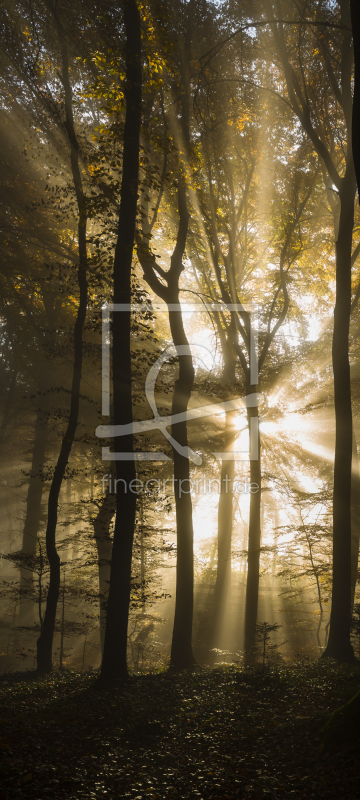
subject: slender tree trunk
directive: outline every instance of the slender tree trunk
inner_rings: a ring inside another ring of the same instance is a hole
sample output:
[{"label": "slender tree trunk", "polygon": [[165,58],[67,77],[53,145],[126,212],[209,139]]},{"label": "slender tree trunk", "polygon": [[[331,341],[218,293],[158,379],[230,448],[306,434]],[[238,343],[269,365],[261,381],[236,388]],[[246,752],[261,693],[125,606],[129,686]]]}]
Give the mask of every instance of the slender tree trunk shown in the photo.
[{"label": "slender tree trunk", "polygon": [[349,354],[349,333],[351,298],[351,259],[352,235],[354,220],[355,177],[352,159],[350,159],[341,185],[340,196],[341,206],[338,239],[336,243],[336,302],[334,314],[333,346],[332,350],[334,381],[336,432],[335,441],[334,488],[333,499],[333,582],[329,637],[324,657],[331,657],[341,661],[351,661],[355,658],[350,640],[351,594],[351,475],[352,453],[352,419]]},{"label": "slender tree trunk", "polygon": [[110,527],[116,508],[116,495],[108,493],[103,499],[97,515],[93,522],[95,539],[98,557],[99,577],[100,620],[100,634],[101,656],[103,655],[106,623],[106,608],[109,589],[112,543],[109,531]]},{"label": "slender tree trunk", "polygon": [[[353,35],[354,53],[354,86],[353,103],[352,126],[352,147],[358,192],[359,203],[360,201],[360,6],[357,0],[350,0],[351,18]],[[353,436],[352,492],[352,590],[351,607],[353,606],[357,576],[358,566],[360,519],[360,512],[359,507],[360,499],[360,483],[358,457],[355,436]]]},{"label": "slender tree trunk", "polygon": [[39,393],[38,406],[36,416],[34,443],[26,506],[26,514],[23,532],[22,553],[30,562],[20,569],[20,603],[18,624],[22,626],[27,625],[33,625],[35,621],[34,578],[31,566],[31,560],[35,559],[36,553],[37,538],[39,529],[41,513],[41,503],[43,488],[43,472],[48,433],[48,395]]},{"label": "slender tree trunk", "polygon": [[360,202],[360,6],[358,0],[350,0],[351,18],[353,35],[354,53],[354,87],[353,102],[352,125],[352,146],[359,200]]},{"label": "slender tree trunk", "polygon": [[234,427],[234,412],[226,412],[225,431],[225,450],[229,452],[229,459],[223,458],[221,466],[221,481],[218,511],[218,554],[217,575],[215,593],[218,603],[222,605],[222,600],[229,584],[231,575],[231,551],[233,516],[233,487],[235,467],[235,463],[233,459],[233,448],[235,436]]},{"label": "slender tree trunk", "polygon": [[[191,646],[192,628],[194,580],[193,575],[193,538],[192,505],[190,490],[190,466],[187,451],[188,446],[187,425],[185,421],[172,425],[172,436],[178,443],[182,452],[173,447],[174,469],[174,489],[176,512],[177,536],[176,593],[174,624],[170,663],[172,669],[191,668],[195,662]],[[144,271],[144,276],[151,287],[168,305],[171,334],[175,348],[182,348],[178,353],[179,373],[175,384],[172,403],[172,414],[184,413],[187,409],[194,381],[194,372],[191,353],[184,328],[179,300],[179,281],[183,268],[182,261],[185,249],[189,220],[184,179],[180,171],[178,182],[179,225],[176,244],[171,259],[170,269],[163,276],[167,282],[167,286],[160,282],[154,272],[147,242],[138,248],[139,258]],[[186,112],[186,129],[188,134],[188,116]],[[184,104],[188,113],[187,104],[184,99]]]},{"label": "slender tree trunk", "polygon": [[142,615],[145,616],[146,602],[145,582],[146,580],[146,556],[145,547],[144,524],[144,501],[142,496],[140,499],[141,506],[140,507],[140,569],[141,591],[142,595],[141,606]]},{"label": "slender tree trunk", "polygon": [[244,642],[245,658],[247,663],[251,663],[254,657],[254,650],[256,643],[256,628],[258,604],[261,533],[261,472],[260,449],[259,418],[258,407],[248,409],[248,419],[250,435],[250,502],[247,581],[246,587],[245,610]]},{"label": "slender tree trunk", "polygon": [[[141,120],[141,37],[140,16],[135,0],[125,0],[124,15],[126,38],[126,88],[125,92],[126,110],[124,133],[123,168],[117,241],[114,263],[114,304],[131,304],[131,268],[135,229],[139,172],[140,126]],[[102,683],[114,683],[127,677],[127,634],[131,584],[131,568],[136,506],[136,495],[131,490],[131,481],[135,479],[135,461],[116,460],[117,491],[117,507],[111,565],[108,606],[101,676]],[[113,325],[113,397],[114,425],[132,423],[130,329],[130,311],[114,312]],[[114,439],[114,448],[117,453],[133,451],[133,439],[132,434]]]},{"label": "slender tree trunk", "polygon": [[66,118],[65,125],[70,145],[71,167],[79,214],[78,229],[78,247],[79,259],[78,270],[79,302],[74,331],[74,360],[69,420],[63,439],[50,490],[48,504],[48,517],[46,533],[46,548],[50,569],[50,579],[45,614],[41,633],[37,643],[37,669],[40,674],[52,671],[52,647],[60,585],[60,560],[56,547],[56,534],[58,511],[58,503],[61,487],[75,435],[78,421],[83,349],[83,329],[86,317],[87,297],[87,269],[85,197],[83,193],[79,161],[79,147],[75,132],[72,105],[72,92],[69,76],[68,51],[65,35],[53,4],[47,3],[55,20],[61,47],[62,72],[61,77],[64,89]]},{"label": "slender tree trunk", "polygon": [[[176,348],[186,348],[186,352],[178,352],[179,366],[179,374],[174,389],[171,414],[186,413],[194,381],[194,373],[191,354],[183,325],[181,309],[171,308],[172,305],[179,306],[179,282],[183,269],[183,259],[188,230],[189,214],[187,207],[187,179],[184,164],[188,166],[190,162],[190,141],[189,66],[191,59],[191,42],[195,1],[190,0],[187,7],[187,20],[185,33],[179,31],[179,49],[181,61],[180,78],[176,88],[180,108],[177,114],[176,125],[180,130],[179,167],[177,186],[179,221],[176,244],[170,260],[170,269],[166,272],[155,265],[155,258],[149,247],[149,241],[145,235],[138,248],[138,255],[144,271],[144,276],[151,287],[168,305],[170,326],[173,342]],[[176,592],[175,612],[170,664],[172,669],[191,668],[195,662],[192,652],[193,581],[193,540],[192,503],[190,493],[190,468],[188,455],[187,422],[172,424],[172,437],[179,443],[182,453],[173,446],[174,468],[174,488],[176,511],[177,539]],[[164,283],[159,280],[158,273],[163,277]]]},{"label": "slender tree trunk", "polygon": [[360,527],[360,485],[359,464],[356,440],[354,433],[353,434],[352,470],[351,477],[351,612],[353,608],[358,572],[359,547]]},{"label": "slender tree trunk", "polygon": [[215,588],[215,608],[212,637],[212,646],[221,647],[221,631],[223,626],[226,603],[231,581],[231,552],[233,521],[233,489],[235,470],[235,463],[233,459],[233,447],[235,438],[234,421],[235,413],[227,410],[225,424],[225,451],[229,452],[229,459],[223,458],[221,466],[221,477],[218,513],[217,566],[217,572]]},{"label": "slender tree trunk", "polygon": [[[170,664],[171,668],[176,669],[190,668],[196,663],[192,651],[193,596],[194,590],[192,502],[190,491],[190,471],[189,458],[181,454],[173,447],[174,467],[174,488],[176,511],[177,539],[176,590],[175,612]],[[186,412],[191,395],[194,378],[194,372],[190,348],[188,355],[179,355],[179,375],[175,385],[172,404],[172,415]],[[172,337],[175,346],[189,346],[183,325],[181,310],[168,312]],[[183,449],[188,447],[187,422],[172,424],[172,435]],[[177,291],[171,302],[179,304],[179,295]]]}]

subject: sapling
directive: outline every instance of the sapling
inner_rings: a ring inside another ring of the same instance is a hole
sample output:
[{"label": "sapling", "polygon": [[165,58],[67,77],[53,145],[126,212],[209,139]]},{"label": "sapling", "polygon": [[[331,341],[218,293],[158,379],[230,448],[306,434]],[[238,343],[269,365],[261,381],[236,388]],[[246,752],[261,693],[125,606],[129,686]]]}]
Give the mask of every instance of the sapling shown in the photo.
[{"label": "sapling", "polygon": [[268,650],[278,646],[276,645],[270,645],[270,634],[273,632],[278,630],[281,626],[280,624],[271,624],[265,621],[266,622],[256,623],[256,637],[260,640],[261,644],[261,649],[263,660],[263,666],[265,666],[265,661],[268,656]]}]

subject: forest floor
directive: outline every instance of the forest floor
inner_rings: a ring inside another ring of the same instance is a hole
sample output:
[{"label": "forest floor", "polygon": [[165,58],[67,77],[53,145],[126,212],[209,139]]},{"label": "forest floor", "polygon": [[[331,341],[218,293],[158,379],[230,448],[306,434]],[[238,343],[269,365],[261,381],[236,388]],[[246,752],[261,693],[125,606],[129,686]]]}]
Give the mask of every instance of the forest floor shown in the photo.
[{"label": "forest floor", "polygon": [[199,800],[243,798],[343,799],[359,797],[360,775],[360,742],[352,731],[348,742],[323,746],[320,731],[332,712],[360,689],[360,670],[317,663],[246,669],[231,667],[171,675],[166,673],[134,675],[122,689],[98,690],[95,673],[78,674],[73,672],[55,673],[41,680],[30,675],[8,674],[0,677],[1,716],[0,721],[0,797],[33,799],[128,798],[134,800],[195,798]]}]

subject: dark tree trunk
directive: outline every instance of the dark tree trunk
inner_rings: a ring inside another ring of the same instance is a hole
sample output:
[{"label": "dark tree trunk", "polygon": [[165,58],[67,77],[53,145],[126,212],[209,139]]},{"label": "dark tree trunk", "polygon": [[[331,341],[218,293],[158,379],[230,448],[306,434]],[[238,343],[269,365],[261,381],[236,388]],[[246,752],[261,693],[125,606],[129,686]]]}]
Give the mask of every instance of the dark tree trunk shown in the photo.
[{"label": "dark tree trunk", "polygon": [[350,0],[351,18],[354,48],[354,63],[355,67],[354,82],[353,106],[352,123],[352,147],[359,199],[360,203],[360,5],[358,0]]},{"label": "dark tree trunk", "polygon": [[[193,599],[194,584],[193,575],[193,538],[192,505],[190,490],[190,468],[188,452],[187,422],[172,424],[172,437],[179,443],[182,453],[173,448],[174,466],[174,488],[176,512],[177,536],[176,591],[175,611],[170,663],[172,669],[191,668],[195,663],[191,646],[192,633]],[[152,266],[153,260],[146,241],[138,249],[139,258],[144,271],[144,276],[151,287],[168,305],[171,334],[175,348],[182,348],[178,353],[179,371],[175,384],[172,405],[172,414],[184,413],[187,409],[193,386],[194,372],[191,353],[183,325],[182,314],[179,302],[179,281],[183,268],[182,260],[185,249],[189,219],[183,175],[179,174],[178,186],[179,225],[176,245],[172,254],[170,267],[167,273],[161,271],[167,286],[160,282]],[[186,100],[183,96],[183,105],[188,112]],[[188,114],[185,114],[188,134]]]},{"label": "dark tree trunk", "polygon": [[[181,454],[173,447],[174,467],[174,488],[176,511],[177,539],[176,588],[175,611],[170,666],[175,669],[191,668],[195,662],[192,651],[193,595],[194,591],[193,564],[193,537],[192,504],[190,489],[190,471],[189,458]],[[175,384],[172,405],[172,415],[186,412],[191,395],[194,378],[194,372],[191,354],[189,349],[189,355],[178,355],[179,374]],[[169,311],[169,318],[172,337],[175,346],[189,346],[183,326],[181,310],[178,311]],[[188,447],[187,422],[172,424],[172,435],[183,449]],[[179,304],[179,295],[177,291],[171,302]]]},{"label": "dark tree trunk", "polygon": [[233,447],[236,434],[234,432],[234,412],[226,412],[225,429],[225,451],[229,451],[229,460],[225,456],[222,461],[221,468],[221,476],[220,493],[218,511],[218,552],[217,575],[215,593],[218,603],[221,605],[229,583],[231,574],[231,549],[233,517],[233,485],[235,469],[235,463],[233,457]]},{"label": "dark tree trunk", "polygon": [[[186,188],[188,178],[185,174],[184,163],[191,164],[190,149],[190,140],[189,67],[191,60],[191,42],[193,26],[194,0],[187,4],[185,33],[179,31],[179,49],[181,62],[179,80],[175,89],[179,102],[178,118],[182,135],[179,145],[180,162],[177,183],[177,194],[179,214],[179,222],[176,244],[171,257],[169,270],[166,272],[156,264],[155,256],[151,252],[146,234],[146,224],[143,223],[143,236],[138,248],[138,254],[144,273],[145,279],[156,294],[168,304],[170,326],[173,342],[176,348],[186,348],[186,352],[178,352],[179,369],[178,378],[175,383],[172,405],[172,414],[186,412],[194,381],[194,373],[191,354],[183,325],[181,309],[171,308],[172,305],[179,306],[179,282],[183,269],[182,259],[184,255],[189,223]],[[174,488],[176,511],[177,536],[176,598],[170,665],[172,669],[191,668],[195,663],[192,651],[193,579],[193,538],[192,505],[190,490],[190,467],[188,453],[187,422],[172,424],[172,436],[180,446],[180,453],[173,446],[174,466]],[[159,280],[158,275],[162,277],[164,283]]]},{"label": "dark tree trunk", "polygon": [[106,615],[107,599],[109,590],[112,543],[109,530],[116,508],[116,495],[108,493],[102,500],[98,513],[93,522],[94,530],[94,536],[96,544],[98,557],[99,579],[100,630],[100,635],[101,655],[103,655],[106,623]]},{"label": "dark tree trunk", "polygon": [[[329,640],[322,657],[331,657],[339,661],[352,661],[354,656],[350,640],[351,579],[351,480],[352,424],[350,373],[348,345],[351,304],[351,254],[356,184],[351,138],[348,134],[345,177],[340,177],[333,156],[328,149],[328,131],[320,130],[320,135],[313,126],[311,109],[307,93],[302,87],[291,64],[284,36],[284,29],[282,24],[274,28],[274,34],[284,68],[290,102],[303,127],[327,170],[331,182],[330,189],[336,185],[340,202],[340,214],[338,236],[336,243],[336,297],[332,352],[334,379],[335,417],[336,422],[333,509],[333,582]],[[335,78],[332,68],[327,71],[331,86],[339,79],[338,87],[347,130],[351,129],[351,113],[356,111],[353,118],[355,154],[356,164],[358,149],[357,145],[358,93],[356,97],[355,110],[352,108],[351,85],[352,62],[349,4],[347,0],[339,0],[338,4],[343,28],[340,34],[340,78]],[[358,61],[358,4],[355,0],[351,5],[356,55]],[[358,79],[358,63],[356,67],[356,79]]]},{"label": "dark tree trunk", "polygon": [[[195,663],[191,646],[192,632],[193,600],[194,583],[193,576],[193,538],[192,505],[190,490],[190,467],[188,453],[187,422],[172,424],[172,436],[180,446],[182,453],[173,448],[174,466],[174,488],[176,512],[177,536],[176,591],[175,611],[170,663],[172,669],[191,668]],[[144,276],[151,287],[168,305],[171,334],[175,348],[185,348],[187,352],[178,351],[179,369],[178,378],[175,383],[172,405],[172,414],[183,413],[187,410],[194,379],[194,372],[191,353],[183,324],[181,309],[179,303],[179,281],[183,268],[182,259],[184,254],[188,228],[189,214],[187,209],[186,192],[181,173],[178,182],[179,225],[176,245],[172,254],[170,268],[166,274],[163,270],[162,275],[167,285],[160,282],[153,268],[153,258],[150,253],[147,240],[138,247],[138,255],[144,271]]]},{"label": "dark tree trunk", "polygon": [[[352,147],[355,171],[358,190],[359,201],[360,203],[360,6],[358,0],[350,0],[351,15],[354,49],[354,64],[355,68],[354,81],[353,107],[352,122]],[[351,605],[353,607],[358,568],[360,520],[360,512],[359,508],[360,498],[360,482],[357,449],[355,437],[353,435],[352,491],[352,592]]]},{"label": "dark tree trunk", "polygon": [[256,642],[256,628],[258,604],[259,577],[261,535],[261,472],[260,449],[259,420],[258,407],[248,409],[248,420],[250,436],[250,502],[249,525],[248,556],[248,567],[246,588],[245,611],[244,641],[245,659],[250,664],[254,658],[254,650]]},{"label": "dark tree trunk", "polygon": [[39,529],[41,513],[41,503],[43,488],[43,471],[48,433],[48,395],[40,392],[36,417],[34,443],[26,506],[26,513],[23,532],[22,553],[29,562],[20,569],[20,594],[19,625],[33,625],[35,621],[34,581],[31,561],[35,560],[37,539]]},{"label": "dark tree trunk", "polygon": [[[139,162],[141,107],[141,37],[140,16],[135,0],[126,0],[124,10],[126,37],[126,88],[125,92],[126,110],[124,133],[123,165],[117,242],[114,263],[114,304],[131,304],[131,269],[135,230],[139,173]],[[131,582],[131,568],[136,506],[136,495],[130,489],[131,482],[136,477],[134,461],[116,460],[117,494],[117,507],[111,565],[109,595],[101,679],[102,683],[113,683],[127,677],[127,635]],[[130,311],[114,312],[113,325],[113,401],[115,426],[132,422],[131,366],[130,339]],[[133,453],[133,436],[114,438],[114,451]]]},{"label": "dark tree trunk", "polygon": [[357,447],[355,435],[353,434],[352,468],[351,479],[351,613],[353,608],[358,574],[359,543],[360,531],[360,486],[359,463],[357,451]]},{"label": "dark tree trunk", "polygon": [[87,297],[87,269],[85,197],[83,193],[79,163],[79,148],[74,126],[72,103],[72,92],[69,76],[68,51],[65,35],[55,9],[51,2],[47,4],[53,15],[59,37],[61,49],[62,70],[61,77],[64,89],[65,103],[65,127],[70,145],[71,167],[78,208],[78,247],[79,259],[78,270],[79,302],[74,331],[74,360],[69,420],[63,439],[50,490],[48,502],[48,516],[46,532],[46,550],[50,568],[50,579],[46,607],[41,634],[37,642],[37,669],[40,674],[52,671],[52,647],[60,585],[60,560],[56,547],[56,534],[58,511],[58,503],[61,487],[75,435],[78,421],[83,351],[83,329],[86,317]]},{"label": "dark tree trunk", "polygon": [[224,450],[229,452],[229,459],[223,458],[221,466],[221,473],[220,492],[218,510],[217,571],[215,589],[215,609],[212,634],[212,646],[220,647],[224,644],[221,640],[227,600],[231,581],[231,552],[233,521],[233,489],[235,470],[235,463],[233,459],[233,447],[235,438],[234,423],[235,412],[226,411]]},{"label": "dark tree trunk", "polygon": [[352,235],[354,220],[355,180],[353,162],[350,158],[344,177],[341,182],[340,195],[341,206],[338,239],[336,243],[336,302],[334,314],[333,346],[332,351],[333,362],[336,428],[335,447],[333,509],[333,576],[332,603],[328,644],[322,656],[335,658],[340,661],[350,661],[355,658],[350,640],[351,596],[351,475],[352,453],[352,419],[349,354],[349,333],[351,298],[351,259]]}]

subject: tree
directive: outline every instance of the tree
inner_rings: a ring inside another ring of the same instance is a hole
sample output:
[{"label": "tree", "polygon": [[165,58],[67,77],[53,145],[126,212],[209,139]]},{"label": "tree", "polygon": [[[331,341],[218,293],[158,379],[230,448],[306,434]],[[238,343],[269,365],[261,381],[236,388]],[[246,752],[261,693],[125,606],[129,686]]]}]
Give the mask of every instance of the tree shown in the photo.
[{"label": "tree", "polygon": [[[324,180],[329,192],[335,218],[336,296],[332,352],[334,380],[336,429],[333,507],[333,582],[330,630],[328,644],[323,656],[345,661],[353,661],[353,650],[350,640],[351,577],[351,491],[352,423],[349,352],[349,333],[351,302],[352,237],[354,220],[355,176],[350,137],[352,108],[351,87],[352,53],[349,5],[346,0],[339,0],[339,18],[323,3],[319,7],[311,6],[316,24],[312,30],[312,36],[304,36],[305,29],[310,34],[309,3],[299,5],[279,3],[275,6],[266,0],[263,7],[272,35],[272,47],[275,60],[283,74],[287,91],[287,100],[311,142],[324,172]],[[284,24],[284,8],[290,10],[296,21],[293,26]],[[329,116],[330,105],[336,102],[339,114]],[[300,47],[294,47],[294,29],[298,31]],[[333,127],[336,123],[339,137],[333,137]],[[320,63],[317,56],[320,51],[322,58]]]},{"label": "tree", "polygon": [[350,0],[351,20],[354,51],[354,86],[353,101],[352,124],[352,148],[359,198],[360,203],[360,146],[359,142],[360,120],[360,11],[358,3],[354,0]]},{"label": "tree", "polygon": [[[179,164],[177,172],[177,196],[179,220],[175,246],[167,273],[157,264],[150,247],[150,231],[143,222],[141,239],[138,246],[138,256],[147,282],[154,292],[164,300],[168,307],[170,328],[173,342],[178,355],[179,372],[174,389],[171,412],[173,417],[186,412],[193,387],[194,373],[191,353],[184,327],[180,305],[180,278],[184,268],[183,264],[189,221],[187,194],[187,165],[190,155],[190,114],[189,95],[190,81],[189,68],[192,56],[191,47],[195,14],[195,6],[191,0],[182,19],[182,26],[179,37],[179,54],[178,73],[173,79],[178,85],[179,108],[178,115],[179,123],[173,119],[175,131],[178,123],[180,130],[176,133],[179,140]],[[176,589],[175,613],[170,664],[173,669],[189,668],[195,663],[192,651],[193,589],[193,538],[192,505],[190,493],[181,489],[189,484],[190,476],[187,425],[186,420],[172,423],[171,435],[178,445],[173,447],[177,542]]]},{"label": "tree", "polygon": [[60,587],[60,559],[57,552],[55,539],[58,513],[58,501],[61,487],[75,435],[78,422],[80,388],[82,371],[83,347],[83,329],[86,315],[87,299],[87,253],[86,230],[87,219],[85,199],[79,161],[79,146],[74,125],[71,84],[69,74],[69,57],[65,30],[54,6],[50,1],[47,5],[53,17],[59,39],[61,56],[61,76],[64,92],[65,114],[65,128],[70,146],[71,168],[78,211],[78,268],[79,302],[77,316],[74,329],[74,360],[70,407],[68,423],[63,439],[50,490],[48,504],[48,518],[46,532],[46,549],[50,567],[50,579],[43,625],[37,644],[37,668],[40,674],[52,670],[52,647],[57,605]]},{"label": "tree", "polygon": [[[131,267],[136,223],[140,141],[142,73],[141,64],[141,30],[139,9],[135,0],[125,0],[124,6],[126,83],[125,88],[126,109],[123,144],[123,168],[121,184],[118,234],[114,262],[114,304],[126,304],[130,309],[131,295]],[[117,493],[117,503],[111,566],[108,604],[103,657],[101,671],[101,681],[106,684],[113,683],[125,678],[128,674],[126,657],[128,617],[130,598],[132,552],[135,521],[136,495],[129,490],[131,481],[135,479],[135,462],[117,459],[116,464],[116,474],[120,487]],[[130,324],[130,310],[114,314],[113,325],[113,406],[114,426],[132,423]],[[133,453],[133,435],[121,437],[114,435],[114,453]]]},{"label": "tree", "polygon": [[271,638],[270,634],[277,631],[282,625],[276,624],[271,624],[265,621],[266,622],[260,622],[256,624],[256,635],[260,643],[260,647],[259,647],[262,657],[262,664],[264,668],[265,666],[266,659],[269,659],[269,651],[273,650],[279,646],[275,644],[270,644],[270,640]]}]

